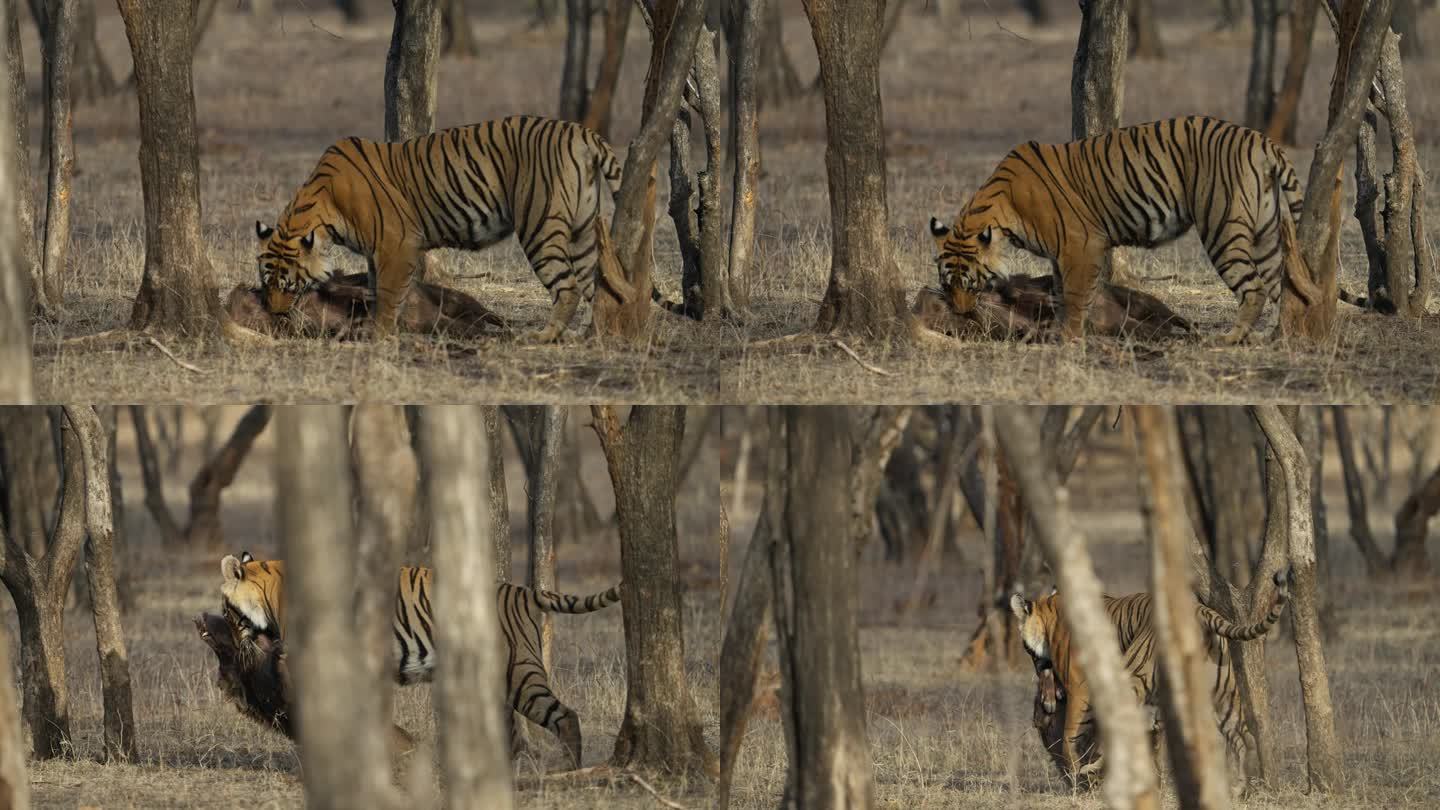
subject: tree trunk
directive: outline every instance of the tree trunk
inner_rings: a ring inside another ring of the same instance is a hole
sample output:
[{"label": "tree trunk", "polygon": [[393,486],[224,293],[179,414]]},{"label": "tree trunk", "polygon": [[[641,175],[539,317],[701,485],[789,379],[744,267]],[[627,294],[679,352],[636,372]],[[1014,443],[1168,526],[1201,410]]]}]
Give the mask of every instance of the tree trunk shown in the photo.
[{"label": "tree trunk", "polygon": [[1267,491],[1270,510],[1286,515],[1290,565],[1295,585],[1290,615],[1294,631],[1301,688],[1305,711],[1309,786],[1312,792],[1325,793],[1340,786],[1341,748],[1335,733],[1328,675],[1325,666],[1318,615],[1310,464],[1295,433],[1293,417],[1289,419],[1275,406],[1252,406],[1252,412],[1265,433],[1283,474],[1283,491]]},{"label": "tree trunk", "polygon": [[[755,695],[761,663],[767,644],[766,630],[771,614],[771,584],[769,567],[774,539],[768,523],[769,505],[762,505],[762,510],[752,534],[735,588],[734,603],[725,626],[719,662],[720,734],[720,773],[717,795],[717,810],[727,810],[735,765],[744,737]],[[779,437],[771,436],[772,443],[778,443]]]},{"label": "tree trunk", "polygon": [[230,437],[216,456],[208,461],[196,474],[189,487],[190,503],[190,516],[183,535],[187,545],[196,546],[203,544],[213,548],[223,544],[223,533],[219,516],[221,494],[231,483],[256,439],[269,423],[272,411],[268,405],[255,405],[250,408],[235,426]]},{"label": "tree trunk", "polygon": [[[162,473],[156,450],[149,433],[148,416],[144,405],[132,405],[129,409],[133,426],[139,464],[141,469],[146,509],[159,528],[162,544],[171,547],[178,545],[182,535],[165,500]],[[218,514],[216,518],[218,531]]]},{"label": "tree trunk", "polygon": [[139,156],[145,211],[146,246],[143,280],[131,311],[131,329],[170,332],[192,336],[215,335],[229,320],[222,308],[207,247],[201,236],[200,176],[191,65],[191,36],[194,8],[189,0],[143,3],[138,0],[117,0],[124,22],[137,77],[141,142]]},{"label": "tree trunk", "polygon": [[1245,98],[1244,125],[1256,129],[1264,129],[1271,116],[1275,102],[1273,82],[1276,48],[1276,21],[1278,14],[1276,0],[1252,0],[1252,38],[1251,59]]},{"label": "tree trunk", "polygon": [[1335,430],[1335,440],[1339,451],[1350,519],[1350,532],[1365,560],[1368,574],[1373,577],[1389,568],[1389,564],[1378,547],[1369,525],[1364,481],[1361,478],[1354,454],[1354,447],[1345,406],[1336,405],[1331,408]]},{"label": "tree trunk", "polygon": [[[352,504],[344,412],[334,405],[280,408],[276,421],[277,455],[275,477],[280,534],[286,560],[286,589],[290,606],[284,635],[298,699],[298,737],[308,806],[318,808],[399,807],[399,797],[391,782],[385,742],[390,718],[380,716],[379,684],[366,671],[364,649],[351,642],[357,631],[351,608],[357,590],[381,584],[356,581],[356,556],[350,517]],[[393,595],[393,586],[378,588]]]},{"label": "tree trunk", "polygon": [[[557,586],[555,575],[556,556],[554,526],[557,483],[556,477],[564,441],[567,410],[559,406],[531,406],[526,408],[530,464],[526,466],[530,481],[527,490],[529,544],[527,583],[530,588],[555,590]],[[547,612],[541,619],[541,643],[542,659],[546,670],[550,672],[553,634],[553,620]]]},{"label": "tree trunk", "polygon": [[818,54],[825,99],[827,143],[826,160],[831,216],[831,275],[815,327],[822,333],[855,334],[874,339],[908,339],[914,326],[899,270],[894,260],[889,235],[884,129],[879,83],[879,47],[885,0],[837,3],[833,0],[808,0],[805,4]]},{"label": "tree trunk", "polygon": [[[30,806],[30,791],[23,737],[23,721],[19,709],[12,677],[0,678],[0,808],[7,810],[27,810]],[[10,654],[8,634],[0,634],[0,672],[9,673],[14,672]],[[6,124],[0,121],[0,128]]]},{"label": "tree trunk", "polygon": [[498,406],[484,406],[484,425],[486,433],[486,446],[489,457],[489,478],[488,493],[490,509],[490,519],[489,526],[493,536],[493,556],[495,568],[495,578],[497,582],[509,582],[511,575],[511,535],[508,496],[504,468],[503,433],[500,428],[501,413]]},{"label": "tree trunk", "polygon": [[[1071,85],[1072,115],[1072,138],[1081,139],[1101,135],[1120,126],[1124,87],[1125,64],[1127,59],[1129,26],[1125,0],[1080,0],[1082,18],[1072,70]],[[1123,253],[1108,251],[1101,273],[1101,278],[1121,282],[1129,275]]]},{"label": "tree trunk", "polygon": [[1130,40],[1129,58],[1153,60],[1165,58],[1165,52],[1153,6],[1152,0],[1129,0],[1128,21]]},{"label": "tree trunk", "polygon": [[43,276],[58,293],[57,301],[63,305],[67,261],[70,239],[70,208],[74,163],[71,81],[75,55],[75,27],[78,0],[45,0],[46,8],[44,31],[46,143],[48,158],[48,183],[43,258],[44,263]]},{"label": "tree trunk", "polygon": [[505,725],[502,659],[493,653],[502,647],[495,600],[474,596],[492,593],[494,574],[489,537],[494,503],[485,505],[473,494],[495,480],[486,459],[493,459],[484,424],[486,417],[473,406],[429,406],[421,423],[421,446],[428,475],[426,499],[434,519],[434,569],[444,574],[434,593],[435,612],[447,618],[436,626],[435,646],[445,652],[436,673],[434,695],[446,809],[489,808],[509,810],[513,803]]},{"label": "tree trunk", "polygon": [[[393,0],[394,16],[392,35],[386,59],[384,86],[386,140],[392,142],[410,140],[434,130],[438,93],[438,67],[440,51],[441,7],[446,0]],[[425,252],[414,281],[434,280],[440,272],[437,254]]]},{"label": "tree trunk", "polygon": [[104,748],[108,759],[131,762],[137,756],[137,738],[128,659],[121,622],[119,599],[113,560],[115,523],[112,513],[111,474],[106,434],[99,415],[92,406],[66,406],[65,411],[68,424],[75,433],[83,461],[85,484],[87,540],[85,546],[86,568],[95,628],[103,701]]},{"label": "tree trunk", "polygon": [[441,54],[466,59],[477,57],[481,50],[468,21],[468,11],[465,0],[442,0],[442,37]]},{"label": "tree trunk", "polygon": [[734,162],[733,191],[729,242],[728,279],[734,305],[743,308],[749,304],[751,259],[755,244],[756,218],[761,157],[758,134],[757,64],[761,59],[759,44],[761,17],[767,10],[765,0],[737,0],[738,8],[734,13],[734,23],[727,39],[729,44],[731,148]]},{"label": "tree trunk", "polygon": [[616,767],[715,777],[719,768],[714,753],[708,747],[684,670],[683,610],[678,585],[678,542],[675,523],[676,463],[684,428],[684,407],[634,405],[623,428],[611,406],[593,406],[594,425],[606,457],[616,501],[620,535],[623,582],[621,588],[626,655],[626,708],[610,763]]},{"label": "tree trunk", "polygon": [[[0,215],[16,218],[15,247],[6,254],[15,256],[16,272],[21,273],[19,300],[25,320],[25,346],[31,340],[28,319],[32,310],[44,317],[54,317],[59,305],[59,293],[54,280],[45,278],[35,233],[35,206],[29,148],[29,119],[23,55],[20,34],[18,4],[11,1],[0,10],[5,27],[8,113],[4,122],[5,158],[10,168],[5,187],[18,190],[0,203]],[[8,301],[17,300],[9,289],[10,282],[0,280],[0,301],[11,307]],[[12,349],[20,345],[18,336],[12,340],[5,334],[0,334],[0,345]],[[17,212],[12,215],[3,214],[12,199]],[[12,368],[28,368],[29,352],[27,348],[23,366],[5,365]],[[29,290],[26,294],[27,278]]]},{"label": "tree trunk", "polygon": [[1390,567],[1393,572],[1407,576],[1423,577],[1429,573],[1430,565],[1426,548],[1429,521],[1440,508],[1440,467],[1437,467],[1421,485],[1407,497],[1396,514],[1396,544]]},{"label": "tree trunk", "polygon": [[716,35],[708,27],[703,29],[697,43],[693,74],[696,79],[700,119],[704,140],[706,160],[705,169],[696,175],[699,198],[698,216],[700,277],[695,281],[700,287],[697,303],[702,317],[714,320],[733,315],[729,269],[725,252],[726,237],[724,217],[721,210],[721,176],[724,171],[723,146],[721,140],[721,110],[719,70],[716,54],[718,43]]},{"label": "tree trunk", "polygon": [[857,557],[868,543],[873,532],[877,503],[894,450],[901,442],[914,411],[910,406],[876,406],[865,419],[858,415],[858,409],[852,409],[856,432],[850,482],[851,497],[849,535],[855,544],[855,552]]},{"label": "tree trunk", "polygon": [[[1297,246],[1304,258],[1304,282],[1292,278],[1286,285],[1288,292],[1281,300],[1280,334],[1305,337],[1313,341],[1327,338],[1334,326],[1338,293],[1340,191],[1344,154],[1355,142],[1360,119],[1366,105],[1392,9],[1393,0],[1346,0],[1339,17],[1339,40],[1348,44],[1339,51],[1332,81],[1326,134],[1316,148],[1307,182],[1303,208],[1297,228]],[[1309,299],[1298,287],[1305,286],[1312,290]]]},{"label": "tree trunk", "polygon": [[764,14],[764,21],[760,26],[759,36],[763,38],[763,43],[757,53],[756,100],[759,107],[777,107],[803,94],[805,88],[784,46],[782,9],[778,0],[771,1],[755,14]]},{"label": "tree trunk", "polygon": [[605,16],[604,49],[595,84],[590,95],[584,120],[585,125],[609,139],[614,96],[620,76],[632,6],[631,0],[608,0]]},{"label": "tree trunk", "polygon": [[[13,191],[0,196],[0,366],[8,370],[0,378],[0,401],[21,405],[32,403],[35,397],[31,365],[30,295],[27,286],[23,244],[33,241],[33,234],[26,233],[23,212],[29,199],[28,170],[28,155],[16,140],[19,131],[12,119],[13,70],[20,58],[19,53],[10,52],[7,60],[10,70],[0,88],[0,137],[5,140],[0,146],[0,187]],[[8,3],[0,10],[6,29],[18,24],[14,19],[14,3]],[[27,796],[28,786],[0,786],[0,798],[10,792],[23,798]],[[0,759],[0,780],[15,774],[6,772],[6,762]],[[8,36],[7,47],[13,48],[18,37]],[[0,692],[0,713],[4,712],[4,692]],[[23,93],[23,75],[19,86]],[[24,109],[23,94],[19,106]]]},{"label": "tree trunk", "polygon": [[1209,659],[1200,629],[1192,618],[1197,608],[1190,574],[1188,533],[1183,522],[1185,518],[1179,443],[1172,409],[1143,404],[1132,411],[1139,431],[1142,462],[1142,490],[1151,538],[1153,617],[1158,657],[1162,716],[1180,807],[1213,810],[1230,807],[1229,782],[1210,694],[1215,664]]},{"label": "tree trunk", "polygon": [[396,609],[394,581],[403,560],[401,551],[409,540],[416,510],[418,469],[403,408],[394,405],[360,404],[353,407],[348,425],[353,473],[357,488],[356,569],[358,581],[370,584],[354,591],[352,614],[364,658],[364,677],[372,684],[385,684],[373,692],[374,710],[388,728],[394,711],[390,684],[394,677],[394,632],[391,621]]},{"label": "tree trunk", "polygon": [[558,119],[579,122],[585,120],[588,109],[588,71],[590,44],[590,17],[588,0],[566,0],[566,36],[561,80]]},{"label": "tree trunk", "polygon": [[783,680],[783,715],[789,761],[785,807],[870,808],[874,800],[871,755],[866,738],[864,702],[858,635],[858,562],[849,542],[836,542],[851,534],[845,518],[852,455],[850,418],[846,410],[838,407],[784,408],[772,424],[783,421],[784,439],[772,435],[772,441],[782,441],[779,463],[767,471],[766,506],[771,524],[776,527],[771,557],[777,649]]},{"label": "tree trunk", "polygon": [[1257,448],[1258,435],[1253,422],[1244,409],[1226,406],[1197,406],[1185,409],[1197,431],[1191,442],[1185,442],[1185,451],[1190,462],[1191,486],[1205,514],[1204,524],[1196,527],[1206,542],[1214,568],[1229,581],[1243,588],[1247,584],[1253,563],[1250,550],[1264,517],[1263,480]]},{"label": "tree trunk", "polygon": [[[670,192],[668,212],[675,227],[682,267],[681,281],[683,310],[688,317],[700,319],[704,306],[698,218],[694,202],[695,190],[692,181],[691,157],[692,143],[692,121],[690,111],[683,105],[678,112],[671,131],[669,168]],[[697,44],[697,55],[706,45],[703,39]]]},{"label": "tree trunk", "polygon": [[1319,0],[1292,0],[1289,22],[1290,42],[1281,90],[1274,102],[1265,129],[1267,136],[1278,143],[1295,144],[1299,109],[1305,75],[1309,63]]},{"label": "tree trunk", "polygon": [[1034,425],[1019,408],[1000,408],[995,410],[997,437],[1020,484],[1039,541],[1046,554],[1065,600],[1064,620],[1071,633],[1080,669],[1085,673],[1105,755],[1104,795],[1111,808],[1159,808],[1160,802],[1142,715],[1124,670],[1111,625],[1101,601],[1101,590],[1086,543],[1075,526],[1068,505],[1068,491],[1060,484],[1053,468],[1046,462]]}]

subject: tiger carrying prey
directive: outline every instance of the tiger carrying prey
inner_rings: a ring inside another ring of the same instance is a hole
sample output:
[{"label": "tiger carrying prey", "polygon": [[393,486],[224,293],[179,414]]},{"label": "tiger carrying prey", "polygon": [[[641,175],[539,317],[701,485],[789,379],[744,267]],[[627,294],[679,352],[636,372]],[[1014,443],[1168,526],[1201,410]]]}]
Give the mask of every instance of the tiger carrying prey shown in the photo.
[{"label": "tiger carrying prey", "polygon": [[[548,676],[541,659],[540,612],[580,614],[599,610],[620,601],[619,584],[596,595],[581,597],[539,590],[506,583],[496,583],[500,627],[507,649],[506,690],[508,706],[556,735],[577,768],[581,762],[582,744],[579,717],[550,690]],[[285,629],[284,561],[256,561],[248,552],[222,558],[222,606],[225,618],[241,629],[242,639],[258,641],[263,650],[283,642]],[[432,569],[405,566],[399,570],[393,632],[397,682],[403,685],[432,680],[436,657],[433,634],[436,619],[431,608]]]},{"label": "tiger carrying prey", "polygon": [[1013,149],[949,225],[934,217],[930,221],[942,287],[954,294],[988,289],[996,282],[1002,242],[1049,259],[1063,291],[1065,337],[1081,337],[1108,249],[1118,246],[1156,247],[1176,239],[1195,226],[1213,266],[1239,299],[1239,312],[1223,343],[1244,341],[1263,314],[1266,301],[1278,305],[1283,279],[1308,303],[1320,295],[1309,276],[1296,242],[1295,227],[1303,203],[1293,166],[1277,145],[1259,132],[1214,118],[1192,116],[1121,128],[1097,137],[1056,145],[1029,142]]},{"label": "tiger carrying prey", "polygon": [[[340,244],[369,260],[371,288],[376,297],[375,331],[379,336],[392,333],[425,251],[437,248],[483,249],[515,233],[534,271],[554,300],[549,322],[536,336],[539,343],[557,340],[572,320],[581,298],[593,300],[598,253],[593,224],[599,215],[602,185],[617,193],[622,170],[610,146],[595,132],[575,123],[530,116],[514,116],[483,123],[442,130],[403,142],[387,143],[351,137],[332,144],[273,226],[257,222],[259,281],[270,313],[288,313],[299,295],[331,275],[322,255],[326,241]],[[650,296],[674,311],[680,305],[664,301],[653,287]]]}]

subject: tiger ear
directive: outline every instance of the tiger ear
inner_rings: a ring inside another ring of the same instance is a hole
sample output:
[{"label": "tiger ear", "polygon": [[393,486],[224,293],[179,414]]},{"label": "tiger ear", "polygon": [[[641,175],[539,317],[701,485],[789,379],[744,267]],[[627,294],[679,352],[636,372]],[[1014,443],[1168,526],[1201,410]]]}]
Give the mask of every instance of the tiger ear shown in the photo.
[{"label": "tiger ear", "polygon": [[932,237],[938,240],[947,237],[951,231],[950,227],[938,218],[932,216],[929,221],[929,229]]},{"label": "tiger ear", "polygon": [[225,582],[238,582],[244,580],[244,570],[242,562],[233,555],[227,555],[222,560],[221,565],[222,577]]},{"label": "tiger ear", "polygon": [[1012,613],[1019,619],[1023,621],[1030,615],[1033,606],[1022,594],[1016,593],[1011,595],[1010,606]]},{"label": "tiger ear", "polygon": [[239,559],[242,564],[247,563],[254,561],[254,557],[246,550],[242,550],[239,556]]},{"label": "tiger ear", "polygon": [[256,234],[259,240],[264,241],[269,239],[274,232],[274,228],[263,223],[257,220],[255,224]]},{"label": "tiger ear", "polygon": [[1058,595],[1058,585],[1052,585],[1050,592],[1050,596],[1054,597]]},{"label": "tiger ear", "polygon": [[315,240],[315,232],[312,230],[311,232],[301,237],[300,242],[302,248],[308,251],[314,248]]}]

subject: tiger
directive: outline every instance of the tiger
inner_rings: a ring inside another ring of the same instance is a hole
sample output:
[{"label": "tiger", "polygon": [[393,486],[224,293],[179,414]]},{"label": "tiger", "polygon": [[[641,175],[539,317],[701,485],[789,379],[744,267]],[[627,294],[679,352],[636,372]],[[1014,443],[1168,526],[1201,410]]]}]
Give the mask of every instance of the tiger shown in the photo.
[{"label": "tiger", "polygon": [[[1093,755],[1090,742],[1098,738],[1085,677],[1073,653],[1069,631],[1064,622],[1061,596],[1055,592],[1033,602],[1018,593],[1011,596],[1010,607],[1020,626],[1020,639],[1033,664],[1039,681],[1035,723],[1048,750],[1053,742],[1054,732],[1048,729],[1041,715],[1063,713],[1059,756],[1055,758],[1065,778],[1075,785],[1099,771],[1104,759]],[[1246,773],[1247,752],[1254,750],[1254,736],[1241,704],[1229,649],[1220,639],[1241,642],[1262,638],[1283,614],[1293,580],[1288,569],[1274,574],[1275,598],[1264,618],[1250,624],[1237,624],[1203,604],[1197,604],[1196,617],[1205,632],[1207,653],[1217,671],[1210,692],[1219,730],[1225,740],[1232,773]],[[1117,631],[1125,671],[1129,673],[1136,696],[1153,717],[1152,735],[1158,735],[1159,711],[1152,596],[1143,592],[1119,597],[1103,596],[1104,606]]]},{"label": "tiger", "polygon": [[1156,247],[1174,240],[1195,226],[1213,266],[1239,299],[1238,316],[1220,342],[1231,345],[1243,341],[1263,315],[1266,302],[1278,305],[1284,276],[1307,303],[1319,297],[1298,247],[1295,229],[1303,202],[1294,168],[1280,148],[1260,132],[1214,118],[1189,116],[1121,128],[1099,136],[1057,145],[1029,142],[1016,147],[1006,156],[949,225],[932,216],[929,227],[937,248],[936,264],[942,286],[956,302],[996,285],[1002,241],[1049,260],[1063,293],[1063,337],[1081,338],[1108,249],[1118,246]]},{"label": "tiger", "polygon": [[[541,659],[540,612],[579,614],[597,611],[620,601],[620,583],[598,594],[583,597],[534,589],[508,583],[495,584],[500,627],[507,649],[506,692],[509,707],[556,735],[576,768],[581,763],[582,745],[579,716],[550,690],[547,672]],[[242,637],[273,645],[283,642],[285,633],[284,562],[279,560],[257,560],[246,551],[237,556],[228,555],[222,559],[222,613],[240,629]],[[424,567],[400,567],[393,625],[396,682],[405,685],[432,680],[436,661],[431,602],[432,570]]]},{"label": "tiger", "polygon": [[[515,116],[439,131],[401,142],[378,142],[351,136],[331,145],[273,225],[256,221],[258,280],[270,313],[289,313],[299,296],[328,278],[331,272],[323,256],[324,242],[339,244],[368,259],[371,290],[376,298],[375,335],[392,333],[425,252],[437,248],[483,249],[515,233],[534,272],[552,296],[553,304],[547,325],[534,336],[539,343],[555,342],[573,319],[581,298],[593,301],[598,250],[593,226],[600,214],[601,182],[617,194],[622,170],[613,150],[599,134],[577,123],[532,116]],[[651,298],[673,311],[680,308],[652,287]]]}]

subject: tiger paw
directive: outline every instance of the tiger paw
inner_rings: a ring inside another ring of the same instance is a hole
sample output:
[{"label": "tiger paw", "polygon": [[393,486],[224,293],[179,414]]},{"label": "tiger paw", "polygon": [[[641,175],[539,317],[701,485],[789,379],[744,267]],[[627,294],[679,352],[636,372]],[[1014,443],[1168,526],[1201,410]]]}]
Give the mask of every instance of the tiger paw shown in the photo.
[{"label": "tiger paw", "polygon": [[564,327],[551,324],[544,329],[528,332],[522,339],[524,343],[535,345],[541,345],[557,343],[564,331]]}]

